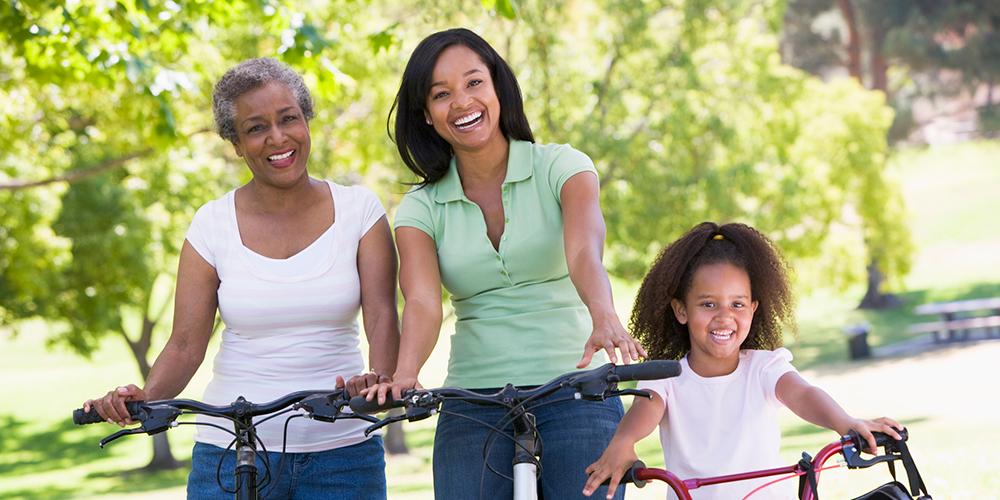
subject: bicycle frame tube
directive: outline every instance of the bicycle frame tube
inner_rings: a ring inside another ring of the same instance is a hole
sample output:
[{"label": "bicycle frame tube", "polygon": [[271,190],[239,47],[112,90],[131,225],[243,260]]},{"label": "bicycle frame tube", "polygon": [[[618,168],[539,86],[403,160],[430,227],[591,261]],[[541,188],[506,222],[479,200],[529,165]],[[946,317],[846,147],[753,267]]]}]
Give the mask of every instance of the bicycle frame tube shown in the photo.
[{"label": "bicycle frame tube", "polygon": [[[670,471],[652,468],[638,468],[635,473],[635,478],[642,481],[657,480],[668,484],[680,500],[691,500],[690,490],[696,489],[704,486],[786,474],[799,474],[804,472],[797,464],[783,467],[722,476],[703,478],[695,478],[683,480]],[[841,447],[840,443],[831,443],[822,449],[813,461],[813,467],[818,481],[823,464],[840,451]],[[815,492],[807,485],[803,493],[802,500],[814,500]]]}]

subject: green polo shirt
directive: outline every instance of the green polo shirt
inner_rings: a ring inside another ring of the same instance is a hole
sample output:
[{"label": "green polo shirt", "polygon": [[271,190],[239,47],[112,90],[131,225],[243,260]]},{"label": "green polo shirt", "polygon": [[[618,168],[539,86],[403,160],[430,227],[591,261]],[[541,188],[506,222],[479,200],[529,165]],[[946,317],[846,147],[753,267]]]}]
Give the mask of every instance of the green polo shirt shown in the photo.
[{"label": "green polo shirt", "polygon": [[488,239],[484,217],[478,205],[465,196],[453,157],[447,174],[437,182],[407,193],[395,213],[394,226],[419,228],[435,240],[443,286],[450,292],[457,317],[445,385],[467,388],[496,388],[511,383],[517,386],[542,384],[561,374],[576,370],[593,323],[569,276],[565,256],[560,195],[563,184],[575,174],[587,171],[597,173],[590,157],[564,144],[539,145],[521,141],[511,141],[506,177],[501,188],[506,222],[497,252]]}]

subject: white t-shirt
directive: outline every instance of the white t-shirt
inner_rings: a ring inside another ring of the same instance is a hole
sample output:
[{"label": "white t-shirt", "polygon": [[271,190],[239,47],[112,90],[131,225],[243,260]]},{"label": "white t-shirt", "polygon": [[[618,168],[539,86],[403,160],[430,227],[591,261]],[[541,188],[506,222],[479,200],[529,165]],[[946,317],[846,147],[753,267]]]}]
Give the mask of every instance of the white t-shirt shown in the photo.
[{"label": "white t-shirt", "polygon": [[[213,365],[213,376],[204,393],[203,402],[225,406],[242,395],[251,403],[267,403],[296,390],[334,390],[337,374],[346,379],[365,371],[359,344],[360,283],[357,266],[357,252],[360,239],[386,213],[375,193],[361,186],[346,187],[328,181],[335,207],[335,223],[306,249],[287,259],[270,259],[243,247],[237,224],[234,191],[199,208],[185,238],[204,259],[215,268],[221,281],[218,293],[220,314],[226,326]],[[331,424],[298,417],[289,422],[286,452],[319,452],[365,441],[363,430],[369,423],[349,418]],[[266,421],[256,431],[269,451],[281,451],[285,416]],[[194,440],[227,448],[233,437],[213,427],[199,425]],[[198,422],[212,422],[232,430],[232,422],[199,416]]]},{"label": "white t-shirt", "polygon": [[[780,457],[780,430],[776,412],[783,406],[775,394],[776,383],[781,376],[796,369],[790,364],[793,355],[786,349],[780,348],[774,351],[741,350],[738,368],[729,375],[707,378],[699,376],[690,369],[686,357],[680,361],[683,370],[678,377],[638,383],[638,389],[656,392],[665,403],[664,414],[658,426],[667,469],[683,480],[718,476],[788,466]],[[694,500],[740,500],[757,487],[780,477],[773,477],[698,487],[690,492]],[[749,500],[796,499],[797,480],[791,479],[767,487],[751,496]],[[671,490],[668,498],[676,498]]]}]

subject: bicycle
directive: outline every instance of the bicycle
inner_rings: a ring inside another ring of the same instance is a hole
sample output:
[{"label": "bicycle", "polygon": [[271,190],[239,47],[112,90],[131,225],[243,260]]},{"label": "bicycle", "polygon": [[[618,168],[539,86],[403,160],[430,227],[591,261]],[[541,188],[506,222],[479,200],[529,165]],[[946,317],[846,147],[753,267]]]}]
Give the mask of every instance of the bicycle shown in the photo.
[{"label": "bicycle", "polygon": [[[289,416],[285,423],[285,431],[291,418],[310,418],[325,422],[333,422],[342,418],[357,418],[376,423],[378,419],[368,415],[342,412],[343,408],[349,404],[349,395],[346,389],[331,390],[299,391],[291,393],[265,404],[253,404],[240,396],[235,402],[225,406],[212,405],[189,399],[175,399],[145,402],[139,401],[126,402],[126,406],[132,420],[140,422],[140,426],[119,431],[102,439],[99,444],[102,449],[109,443],[123,436],[142,433],[153,435],[181,425],[206,425],[220,429],[234,435],[234,440],[226,450],[236,446],[235,490],[231,491],[221,484],[221,458],[216,480],[225,493],[234,494],[236,500],[255,500],[266,497],[270,490],[261,493],[272,481],[267,450],[257,437],[255,427],[261,423],[288,413],[305,410]],[[178,417],[189,414],[200,414],[227,419],[233,422],[235,430],[230,430],[216,424],[204,422],[177,422]],[[103,422],[102,417],[94,410],[88,413],[80,408],[73,411],[74,424],[82,425]],[[258,485],[257,456],[265,465],[265,475]],[[279,463],[279,475],[272,480],[275,485],[280,477],[281,467]],[[253,417],[271,415],[255,422]],[[282,448],[282,461],[285,456]]]},{"label": "bicycle", "polygon": [[[512,440],[515,448],[512,478],[496,470],[486,462],[486,467],[493,473],[514,482],[514,500],[537,500],[538,479],[541,473],[542,441],[536,428],[531,403],[564,388],[575,388],[574,399],[602,401],[608,398],[624,395],[649,396],[646,392],[633,389],[618,389],[617,382],[661,379],[680,375],[680,364],[676,361],[657,360],[627,365],[616,365],[609,363],[594,369],[562,375],[543,385],[530,389],[520,389],[509,384],[496,393],[486,395],[460,388],[450,387],[406,391],[400,400],[387,399],[385,404],[379,405],[376,400],[367,401],[365,396],[356,396],[349,402],[354,413],[379,413],[394,408],[405,408],[405,415],[386,417],[366,429],[367,434],[387,424],[403,420],[414,422],[441,413],[440,406],[446,400],[459,400],[482,405],[495,405],[508,409],[507,413],[496,425],[476,420],[494,432],[484,445],[484,456],[488,456],[497,435]],[[513,437],[502,430],[509,426],[513,427]],[[480,497],[484,487],[480,482]]]},{"label": "bicycle", "polygon": [[[798,463],[781,468],[767,469],[714,477],[681,479],[670,471],[656,468],[646,468],[642,461],[636,461],[621,480],[622,484],[631,483],[641,489],[651,480],[665,482],[679,500],[693,500],[690,491],[705,486],[782,475],[783,477],[760,486],[745,496],[742,500],[747,500],[760,490],[777,482],[799,477],[798,499],[803,500],[819,500],[818,489],[819,476],[822,471],[845,466],[851,469],[869,468],[879,463],[888,464],[892,481],[854,500],[932,500],[905,444],[909,434],[904,428],[900,433],[902,440],[896,440],[887,434],[874,431],[877,445],[883,448],[884,453],[867,459],[861,457],[861,451],[868,451],[868,443],[853,430],[846,436],[823,447],[814,458],[803,452],[802,458]],[[894,464],[897,460],[902,462],[909,484],[909,491],[897,479]],[[824,465],[831,457],[841,455],[843,463],[828,467]]]}]

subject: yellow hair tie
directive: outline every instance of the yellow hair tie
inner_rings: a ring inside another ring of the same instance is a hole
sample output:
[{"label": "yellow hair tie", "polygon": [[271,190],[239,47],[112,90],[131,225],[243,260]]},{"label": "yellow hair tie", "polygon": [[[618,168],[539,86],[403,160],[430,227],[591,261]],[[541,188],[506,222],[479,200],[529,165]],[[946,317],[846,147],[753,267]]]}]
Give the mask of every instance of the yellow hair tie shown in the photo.
[{"label": "yellow hair tie", "polygon": [[714,240],[720,240],[724,239],[723,235],[719,234],[718,234],[713,237]]}]

